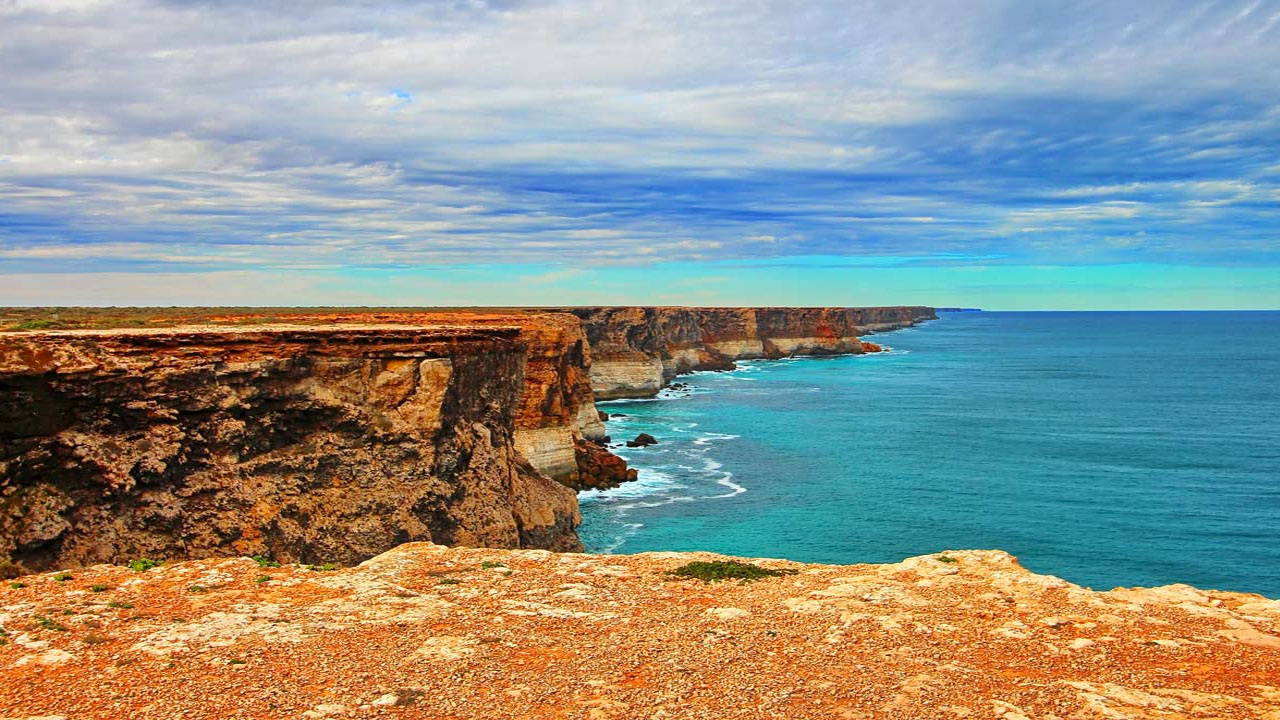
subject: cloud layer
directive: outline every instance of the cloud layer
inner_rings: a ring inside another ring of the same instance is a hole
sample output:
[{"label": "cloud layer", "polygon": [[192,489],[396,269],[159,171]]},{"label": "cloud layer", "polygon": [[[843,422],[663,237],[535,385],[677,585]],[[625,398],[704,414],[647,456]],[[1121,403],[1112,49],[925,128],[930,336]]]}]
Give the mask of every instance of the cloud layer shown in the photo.
[{"label": "cloud layer", "polygon": [[1280,1],[1152,2],[795,2],[749,1],[312,3],[0,0],[0,273],[336,272],[502,262],[601,267],[673,261],[777,261],[800,256],[895,258],[922,265],[1159,263],[1218,267],[1280,264]]}]

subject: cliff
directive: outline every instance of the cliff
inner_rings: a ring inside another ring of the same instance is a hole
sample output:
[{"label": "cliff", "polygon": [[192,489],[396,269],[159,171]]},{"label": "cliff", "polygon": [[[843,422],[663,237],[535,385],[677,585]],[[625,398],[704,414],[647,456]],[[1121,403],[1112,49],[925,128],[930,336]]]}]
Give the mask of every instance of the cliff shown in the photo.
[{"label": "cliff", "polygon": [[1001,718],[1005,720],[1119,718],[1250,718],[1280,718],[1280,602],[1256,596],[1174,586],[1096,592],[1022,569],[1011,556],[995,551],[948,552],[888,565],[829,566],[760,559],[757,566],[796,573],[744,583],[680,579],[668,573],[688,562],[721,560],[717,555],[673,553],[604,556],[407,544],[353,568],[327,572],[296,566],[264,568],[248,558],[182,562],[141,572],[109,565],[27,577],[0,586],[0,717],[133,718],[575,718],[613,720],[664,718]]},{"label": "cliff", "polygon": [[697,308],[673,307],[564,308],[580,318],[592,351],[591,383],[596,399],[652,396],[678,374],[700,369],[732,369],[734,360],[809,355],[861,353],[867,350],[858,336],[906,327],[937,317],[931,307],[830,308]]},{"label": "cliff", "polygon": [[[544,310],[204,310],[59,311],[55,322],[84,325],[82,329],[0,334],[0,556],[34,569],[149,557],[173,558],[256,553],[287,560],[356,562],[407,541],[578,550],[576,489],[611,487],[636,478],[636,472],[599,444],[606,432],[593,398],[652,394],[679,372],[732,367],[733,359],[873,350],[857,334],[906,326],[933,315],[929,308],[588,308],[559,312]],[[39,326],[50,322],[34,316],[23,322]],[[108,328],[119,323],[149,327]]]},{"label": "cliff", "polygon": [[571,316],[466,317],[448,326],[381,325],[214,327],[49,332],[0,335],[0,555],[34,569],[150,557],[168,558],[257,553],[285,560],[355,562],[414,539],[488,546],[578,549],[576,496],[571,488],[605,482],[578,471],[578,455],[596,472],[606,451],[585,440],[603,434],[587,380],[588,351],[579,323]]}]

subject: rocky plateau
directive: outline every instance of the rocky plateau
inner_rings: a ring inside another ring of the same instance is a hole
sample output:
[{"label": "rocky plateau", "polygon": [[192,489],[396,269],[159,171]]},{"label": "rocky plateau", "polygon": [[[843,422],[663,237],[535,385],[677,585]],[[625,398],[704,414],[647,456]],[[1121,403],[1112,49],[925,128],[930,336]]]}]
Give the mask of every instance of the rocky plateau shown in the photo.
[{"label": "rocky plateau", "polygon": [[722,560],[717,555],[676,553],[602,556],[532,550],[473,549],[410,542],[352,568],[264,567],[250,558],[204,559],[139,571],[107,565],[23,577],[0,587],[0,718],[59,719],[282,718],[578,719],[582,720],[768,718],[820,719],[921,718],[1029,720],[1280,718],[1280,603],[1260,596],[1198,590],[1184,585],[1097,592],[1029,571],[998,551],[950,551],[887,565],[807,565],[778,560],[752,560],[759,567],[794,572],[748,583],[677,578],[670,572],[690,561]]}]

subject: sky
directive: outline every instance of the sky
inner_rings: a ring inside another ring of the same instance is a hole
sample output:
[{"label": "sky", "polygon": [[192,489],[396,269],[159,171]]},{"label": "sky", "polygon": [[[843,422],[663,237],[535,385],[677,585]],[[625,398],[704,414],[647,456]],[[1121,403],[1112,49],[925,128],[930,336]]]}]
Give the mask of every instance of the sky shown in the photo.
[{"label": "sky", "polygon": [[820,305],[918,304],[1009,309],[1280,308],[1280,0],[838,1],[748,0],[345,2],[0,0],[0,305],[550,305],[577,304]]}]

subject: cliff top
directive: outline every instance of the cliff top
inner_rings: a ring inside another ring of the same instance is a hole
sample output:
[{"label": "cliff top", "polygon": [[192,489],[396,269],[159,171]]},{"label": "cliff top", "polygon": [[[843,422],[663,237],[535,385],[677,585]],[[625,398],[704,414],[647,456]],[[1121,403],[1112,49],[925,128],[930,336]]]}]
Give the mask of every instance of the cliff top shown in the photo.
[{"label": "cliff top", "polygon": [[[287,325],[294,326],[335,325],[395,325],[414,324],[527,323],[532,316],[542,317],[579,310],[605,309],[611,306],[551,307],[291,307],[287,308],[249,307],[0,307],[0,332],[49,330],[130,328]],[[741,309],[729,307],[689,307],[698,310],[718,310]]]},{"label": "cliff top", "polygon": [[30,576],[0,585],[0,716],[304,718],[706,718],[751,717],[827,718],[1280,718],[1280,602],[1253,595],[1201,591],[1184,585],[1096,592],[1022,569],[1012,557],[997,551],[946,552],[888,565],[828,566],[758,559],[756,566],[795,572],[749,582],[682,579],[669,573],[689,562],[724,560],[706,553],[609,556],[456,548],[409,543],[350,569],[263,566],[247,558],[181,562],[141,572],[111,565]]}]

